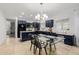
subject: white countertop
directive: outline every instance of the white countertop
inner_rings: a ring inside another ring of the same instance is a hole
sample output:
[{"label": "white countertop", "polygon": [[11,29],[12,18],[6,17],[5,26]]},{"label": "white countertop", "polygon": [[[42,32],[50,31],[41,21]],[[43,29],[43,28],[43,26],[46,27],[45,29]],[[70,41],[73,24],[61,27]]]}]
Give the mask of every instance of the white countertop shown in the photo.
[{"label": "white countertop", "polygon": [[33,31],[19,31],[22,32],[35,32]]}]

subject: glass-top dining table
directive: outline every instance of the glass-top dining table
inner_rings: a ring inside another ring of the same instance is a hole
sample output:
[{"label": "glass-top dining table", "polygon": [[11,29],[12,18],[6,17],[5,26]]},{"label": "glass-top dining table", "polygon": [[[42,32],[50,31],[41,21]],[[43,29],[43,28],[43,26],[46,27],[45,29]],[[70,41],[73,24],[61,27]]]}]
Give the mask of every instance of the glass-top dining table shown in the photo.
[{"label": "glass-top dining table", "polygon": [[59,36],[55,37],[56,36],[52,36],[40,34],[38,36],[39,42],[40,42],[42,47],[43,47],[47,44],[49,47],[49,54],[51,54],[52,50],[52,45],[54,45],[54,47],[54,48],[56,52],[56,47],[55,43],[56,44],[61,41],[65,39],[64,38],[63,36]]}]

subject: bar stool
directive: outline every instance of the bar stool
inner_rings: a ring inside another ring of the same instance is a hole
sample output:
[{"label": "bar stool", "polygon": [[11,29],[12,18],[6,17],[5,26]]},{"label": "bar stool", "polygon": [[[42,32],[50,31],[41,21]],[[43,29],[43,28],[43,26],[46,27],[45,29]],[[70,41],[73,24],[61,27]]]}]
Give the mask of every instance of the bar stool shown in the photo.
[{"label": "bar stool", "polygon": [[46,55],[49,54],[47,52],[47,48],[46,50],[48,43],[47,42],[43,42],[39,40],[37,35],[35,35],[33,40],[31,40],[31,44],[30,51],[32,47],[33,44],[34,48],[33,50],[34,52],[35,55],[38,47],[39,50],[39,55],[41,55],[42,48],[44,48]]},{"label": "bar stool", "polygon": [[55,39],[51,39],[46,41],[49,42],[49,53],[53,52],[52,51],[52,44],[54,46],[55,52],[56,50],[56,46],[54,40]]}]

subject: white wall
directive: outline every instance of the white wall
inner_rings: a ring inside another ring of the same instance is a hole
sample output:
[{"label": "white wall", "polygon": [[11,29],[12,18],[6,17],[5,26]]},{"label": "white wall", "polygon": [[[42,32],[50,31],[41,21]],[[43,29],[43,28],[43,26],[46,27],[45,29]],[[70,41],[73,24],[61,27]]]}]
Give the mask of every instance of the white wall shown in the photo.
[{"label": "white wall", "polygon": [[[71,29],[70,28],[70,23],[69,19],[61,19],[63,20],[55,21],[55,26],[53,26],[57,29],[54,29],[56,33],[62,33],[60,34],[64,33],[62,34],[67,34],[68,31],[69,33]],[[68,29],[70,30],[67,30]]]},{"label": "white wall", "polygon": [[[57,14],[54,16],[53,17],[55,21],[56,21],[68,18],[69,19],[70,27],[70,33],[68,34],[72,33],[73,36],[73,34],[76,35],[77,40],[76,38],[76,45],[79,46],[79,31],[78,33],[79,29],[79,11],[75,10],[77,11],[69,10],[65,10],[67,11],[63,11],[58,14]],[[54,28],[55,30],[59,30],[55,27]],[[55,24],[55,26],[56,26],[56,25]]]},{"label": "white wall", "polygon": [[6,22],[5,18],[4,18],[2,13],[0,11],[0,44],[4,42],[5,39],[6,41]]},{"label": "white wall", "polygon": [[65,11],[63,11],[58,14],[54,16],[53,17],[55,21],[56,24],[56,21],[67,19],[69,19],[70,26],[71,28],[70,29],[72,33],[74,29],[73,25],[74,26],[73,22],[74,24],[74,12],[69,10],[70,11],[67,10]]},{"label": "white wall", "polygon": [[11,23],[10,25],[11,22],[10,21],[6,21],[6,26],[7,34],[10,34],[10,29]]},{"label": "white wall", "polygon": [[75,21],[74,19],[74,26],[75,24],[74,30],[76,37],[77,40],[76,41],[77,46],[79,46],[79,11],[76,11],[75,14],[75,19],[74,17]]}]

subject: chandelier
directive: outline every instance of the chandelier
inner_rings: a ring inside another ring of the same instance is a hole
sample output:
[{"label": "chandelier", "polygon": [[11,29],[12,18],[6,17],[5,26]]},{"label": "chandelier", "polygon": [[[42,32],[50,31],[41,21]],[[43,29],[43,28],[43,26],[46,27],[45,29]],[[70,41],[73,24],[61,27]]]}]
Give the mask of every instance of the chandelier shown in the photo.
[{"label": "chandelier", "polygon": [[[47,14],[43,13],[43,9],[42,9],[44,4],[42,3],[40,3],[41,8],[40,13],[38,13],[35,17],[36,20],[47,20],[48,18]],[[45,8],[45,10],[46,10],[46,9]]]}]

